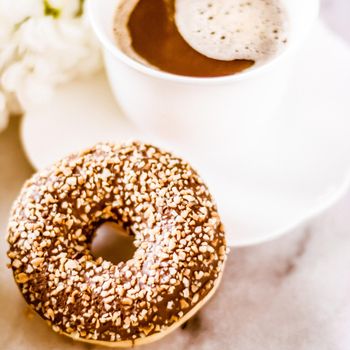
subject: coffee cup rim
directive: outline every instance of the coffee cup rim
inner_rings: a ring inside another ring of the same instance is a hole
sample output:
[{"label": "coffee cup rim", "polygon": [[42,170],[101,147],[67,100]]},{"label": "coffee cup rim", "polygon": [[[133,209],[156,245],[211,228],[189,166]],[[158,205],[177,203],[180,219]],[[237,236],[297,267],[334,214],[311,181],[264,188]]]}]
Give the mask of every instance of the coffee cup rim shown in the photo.
[{"label": "coffee cup rim", "polygon": [[[297,40],[288,41],[286,47],[266,62],[252,67],[238,73],[216,77],[195,77],[180,75],[162,71],[155,68],[149,67],[125,54],[108,36],[104,29],[100,26],[93,9],[94,2],[98,2],[98,6],[103,6],[104,0],[88,0],[87,4],[88,18],[95,33],[103,48],[107,50],[113,56],[131,68],[139,72],[152,77],[167,81],[179,83],[207,85],[245,80],[264,72],[268,70],[273,66],[277,64],[286,56],[292,54],[295,49],[299,46]],[[310,15],[309,30],[318,17],[320,5],[320,0],[313,0],[314,10],[314,15],[312,19]]]}]

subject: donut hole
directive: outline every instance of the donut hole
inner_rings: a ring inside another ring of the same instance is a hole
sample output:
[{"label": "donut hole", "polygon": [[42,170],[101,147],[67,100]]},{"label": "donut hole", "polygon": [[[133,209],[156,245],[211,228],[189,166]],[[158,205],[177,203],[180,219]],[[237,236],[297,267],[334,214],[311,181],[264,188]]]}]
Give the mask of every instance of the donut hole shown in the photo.
[{"label": "donut hole", "polygon": [[97,229],[91,244],[91,249],[92,255],[96,258],[101,257],[105,260],[112,262],[113,264],[117,264],[123,261],[126,261],[132,258],[136,249],[133,243],[133,237],[127,234],[127,232],[119,225],[112,222],[108,222],[103,224]]}]

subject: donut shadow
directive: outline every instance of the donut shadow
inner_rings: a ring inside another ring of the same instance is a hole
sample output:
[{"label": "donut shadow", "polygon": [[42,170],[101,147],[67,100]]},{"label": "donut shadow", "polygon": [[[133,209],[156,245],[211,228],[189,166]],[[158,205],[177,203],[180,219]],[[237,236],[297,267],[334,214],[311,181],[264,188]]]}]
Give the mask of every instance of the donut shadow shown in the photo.
[{"label": "donut shadow", "polygon": [[132,258],[136,249],[133,243],[133,237],[127,234],[125,230],[119,225],[113,222],[106,222],[99,227],[96,232],[92,241],[91,248],[92,255],[96,258],[100,257],[111,262],[116,265],[122,261],[126,261]]}]

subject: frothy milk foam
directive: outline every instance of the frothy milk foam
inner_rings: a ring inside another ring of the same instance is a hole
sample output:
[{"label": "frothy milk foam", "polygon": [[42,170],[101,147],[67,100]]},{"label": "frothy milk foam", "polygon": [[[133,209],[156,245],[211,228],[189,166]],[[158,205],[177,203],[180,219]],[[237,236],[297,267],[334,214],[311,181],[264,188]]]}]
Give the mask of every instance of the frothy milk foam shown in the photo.
[{"label": "frothy milk foam", "polygon": [[275,0],[175,0],[176,10],[175,20],[180,33],[190,46],[202,54],[208,57],[221,60],[248,59],[258,63],[265,60],[280,50],[286,41],[286,15],[282,9],[280,1]]},{"label": "frothy milk foam", "polygon": [[129,56],[147,65],[147,62],[134,51],[132,47],[132,42],[128,28],[128,21],[131,14],[133,10],[137,4],[140,0],[120,0],[119,2],[118,9],[115,15],[115,26],[114,30],[118,46],[125,53]]},{"label": "frothy milk foam", "polygon": [[[287,41],[287,17],[280,0],[162,0],[168,4],[172,1],[175,5],[175,22],[179,32],[185,41],[195,50],[205,56],[213,59],[225,61],[240,60],[251,60],[258,64],[263,63],[282,49]],[[139,1],[148,1],[146,0],[121,0],[116,16],[116,26],[115,30],[118,46],[128,55],[146,64],[148,63],[132,49],[132,41],[127,29],[128,18]]]}]

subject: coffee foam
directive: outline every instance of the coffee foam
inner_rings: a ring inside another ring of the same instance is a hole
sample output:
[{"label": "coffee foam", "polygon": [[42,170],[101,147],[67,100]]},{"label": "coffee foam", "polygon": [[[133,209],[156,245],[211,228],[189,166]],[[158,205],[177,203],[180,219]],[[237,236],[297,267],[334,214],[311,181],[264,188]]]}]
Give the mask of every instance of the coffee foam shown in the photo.
[{"label": "coffee foam", "polygon": [[129,18],[134,9],[140,0],[120,0],[115,14],[114,23],[115,21],[114,32],[115,38],[118,46],[125,54],[134,59],[146,65],[149,65],[147,61],[145,60],[134,51],[132,47],[132,40],[128,28],[128,24]]},{"label": "coffee foam", "polygon": [[175,0],[176,11],[175,19],[179,32],[191,47],[207,57],[220,60],[227,60],[243,59],[252,60],[257,63],[266,61],[271,56],[277,53],[286,43],[286,15],[279,0]]}]

